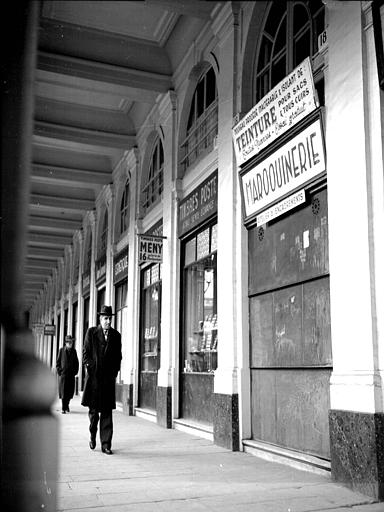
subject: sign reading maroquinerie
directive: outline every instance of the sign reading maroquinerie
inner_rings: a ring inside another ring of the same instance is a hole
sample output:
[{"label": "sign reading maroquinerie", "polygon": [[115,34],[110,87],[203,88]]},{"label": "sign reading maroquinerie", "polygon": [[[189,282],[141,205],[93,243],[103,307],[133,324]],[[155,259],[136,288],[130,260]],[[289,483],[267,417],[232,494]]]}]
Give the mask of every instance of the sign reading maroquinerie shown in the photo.
[{"label": "sign reading maroquinerie", "polygon": [[320,118],[315,121],[261,162],[241,176],[241,185],[246,218],[259,212],[276,201],[314,178],[325,171],[325,155]]},{"label": "sign reading maroquinerie", "polygon": [[255,155],[296,124],[310,113],[316,109],[315,92],[310,61],[308,57],[279,83],[253,107],[233,129],[233,138],[237,161],[239,166]]}]

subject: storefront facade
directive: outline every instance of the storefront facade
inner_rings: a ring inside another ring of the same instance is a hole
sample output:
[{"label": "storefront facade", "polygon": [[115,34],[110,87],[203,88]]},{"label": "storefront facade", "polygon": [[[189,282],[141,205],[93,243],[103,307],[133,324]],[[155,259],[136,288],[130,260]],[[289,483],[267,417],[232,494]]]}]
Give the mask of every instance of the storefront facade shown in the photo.
[{"label": "storefront facade", "polygon": [[[74,329],[80,354],[86,329],[97,321],[97,312],[102,302],[113,305],[115,326],[123,335],[123,361],[117,384],[118,405],[125,413],[138,415],[168,428],[176,428],[206,437],[222,447],[295,461],[315,470],[332,471],[335,478],[369,495],[383,497],[382,460],[374,457],[383,451],[383,321],[379,312],[384,303],[382,230],[384,226],[381,124],[382,92],[378,85],[371,2],[294,2],[225,2],[217,10],[174,73],[174,89],[160,94],[137,133],[137,146],[126,153],[113,170],[113,183],[105,186],[74,240],[74,257],[64,261],[78,277],[64,286],[63,272],[57,272],[31,317],[34,324],[48,322],[57,326],[57,343],[37,338],[38,355],[51,362],[67,330]],[[84,375],[79,378],[80,394]]]}]

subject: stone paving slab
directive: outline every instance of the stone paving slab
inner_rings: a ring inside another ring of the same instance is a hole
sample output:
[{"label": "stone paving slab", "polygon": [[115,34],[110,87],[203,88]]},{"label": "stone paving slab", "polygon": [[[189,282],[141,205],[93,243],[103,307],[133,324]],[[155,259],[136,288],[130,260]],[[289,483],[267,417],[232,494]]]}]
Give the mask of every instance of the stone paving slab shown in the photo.
[{"label": "stone paving slab", "polygon": [[54,405],[53,412],[59,424],[59,469],[57,489],[58,512],[211,512],[344,512],[384,512],[384,503],[375,503],[370,498],[331,481],[329,477],[295,469],[289,466],[264,460],[247,453],[233,452],[217,446],[207,440],[176,430],[163,428],[149,421],[136,417],[130,417],[118,411],[114,412],[113,456],[101,453],[99,439],[95,451],[90,451],[88,444],[89,438],[87,409],[81,406],[78,396],[70,403],[71,413],[62,416],[59,402]]}]

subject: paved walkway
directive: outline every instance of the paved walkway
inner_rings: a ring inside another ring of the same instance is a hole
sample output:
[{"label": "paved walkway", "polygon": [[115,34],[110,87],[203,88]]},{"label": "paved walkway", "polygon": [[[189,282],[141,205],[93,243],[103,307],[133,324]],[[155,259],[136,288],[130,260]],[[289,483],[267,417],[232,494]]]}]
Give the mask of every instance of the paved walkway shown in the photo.
[{"label": "paved walkway", "polygon": [[229,451],[214,445],[209,441],[172,429],[165,429],[153,423],[140,418],[127,416],[118,411],[114,411],[114,423],[113,456],[101,453],[99,439],[95,451],[89,450],[88,420],[87,409],[80,405],[79,396],[70,403],[71,414],[61,415],[59,403],[53,408],[60,425],[59,469],[57,493],[58,497],[58,511],[84,512],[217,512],[296,512],[315,511],[384,512],[384,503],[374,503],[369,497],[355,493],[343,486],[333,483],[329,478],[298,470],[282,464],[269,462],[249,454]]}]

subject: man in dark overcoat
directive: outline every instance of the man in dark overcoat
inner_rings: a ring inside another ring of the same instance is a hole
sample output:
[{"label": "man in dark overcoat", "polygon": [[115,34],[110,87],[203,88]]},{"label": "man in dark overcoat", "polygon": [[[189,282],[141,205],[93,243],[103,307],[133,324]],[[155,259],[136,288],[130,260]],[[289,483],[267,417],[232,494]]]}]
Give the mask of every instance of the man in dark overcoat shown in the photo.
[{"label": "man in dark overcoat", "polygon": [[120,370],[122,355],[121,336],[119,332],[111,326],[112,316],[112,307],[103,305],[98,313],[100,317],[100,324],[96,327],[90,327],[86,333],[83,348],[83,363],[86,369],[86,375],[81,405],[88,407],[90,437],[89,446],[93,451],[96,446],[96,437],[99,420],[100,422],[100,438],[102,453],[113,454],[111,449],[113,430],[112,410],[116,408],[115,384],[117,375]]},{"label": "man in dark overcoat", "polygon": [[73,397],[75,388],[75,376],[77,375],[79,368],[79,363],[77,353],[74,347],[73,348],[74,338],[70,335],[65,335],[65,347],[60,348],[56,363],[56,369],[59,376],[59,381],[58,385],[59,389],[59,398],[62,399],[62,414],[69,413],[69,405],[70,401]]}]

